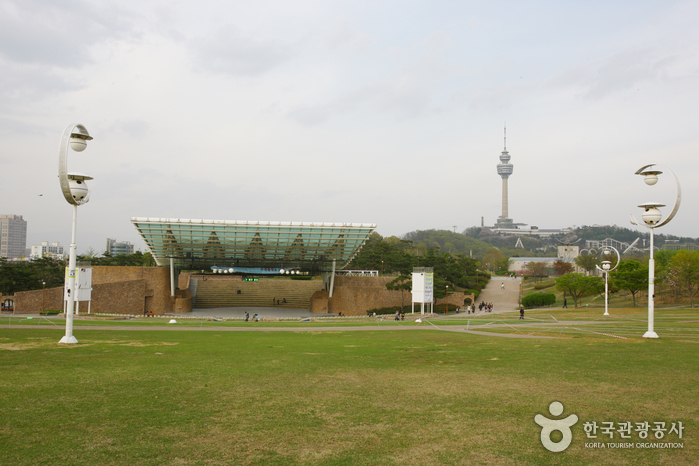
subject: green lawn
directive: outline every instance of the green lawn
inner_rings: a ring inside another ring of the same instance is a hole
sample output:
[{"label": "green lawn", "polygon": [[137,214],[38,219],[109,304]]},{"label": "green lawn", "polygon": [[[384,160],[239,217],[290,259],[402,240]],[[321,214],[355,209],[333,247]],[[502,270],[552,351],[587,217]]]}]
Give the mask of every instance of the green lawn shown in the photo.
[{"label": "green lawn", "polygon": [[[699,311],[691,310],[664,311],[656,316],[657,341],[640,338],[646,325],[643,310],[629,309],[595,325],[570,325],[565,332],[555,325],[535,330],[520,326],[514,315],[471,320],[471,325],[498,321],[511,327],[492,328],[499,333],[540,333],[560,339],[517,339],[424,329],[405,331],[341,331],[319,326],[308,332],[230,332],[230,322],[189,322],[190,331],[130,331],[120,326],[145,323],[116,321],[112,330],[97,330],[76,320],[77,345],[58,345],[64,327],[46,320],[35,329],[0,328],[0,464],[140,465],[289,464],[337,465],[528,464],[696,464],[699,453]],[[629,440],[610,438],[587,439],[582,426],[587,421],[606,422],[683,422],[683,439],[673,433],[660,440],[684,444],[682,449],[586,449],[587,442],[645,442],[633,431]],[[559,454],[543,449],[534,415],[553,417],[547,410],[552,401],[561,401],[566,409],[560,417],[577,414],[571,447]],[[599,309],[527,313],[528,321],[592,320],[599,317]],[[465,320],[451,319],[451,325],[465,325]],[[219,324],[220,330],[196,330]],[[281,326],[275,322],[250,326]]]}]

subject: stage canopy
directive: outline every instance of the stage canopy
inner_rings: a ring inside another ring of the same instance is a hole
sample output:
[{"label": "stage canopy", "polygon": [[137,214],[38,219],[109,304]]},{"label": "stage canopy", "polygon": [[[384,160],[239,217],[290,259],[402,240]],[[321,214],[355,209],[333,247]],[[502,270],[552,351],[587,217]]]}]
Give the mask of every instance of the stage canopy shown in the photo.
[{"label": "stage canopy", "polygon": [[376,224],[245,221],[199,220],[136,217],[131,219],[159,266],[169,265],[171,257],[179,269],[207,269],[211,266],[268,267],[298,267],[302,270],[313,272],[330,270],[334,259],[338,269],[344,268],[351,260],[375,229]]}]

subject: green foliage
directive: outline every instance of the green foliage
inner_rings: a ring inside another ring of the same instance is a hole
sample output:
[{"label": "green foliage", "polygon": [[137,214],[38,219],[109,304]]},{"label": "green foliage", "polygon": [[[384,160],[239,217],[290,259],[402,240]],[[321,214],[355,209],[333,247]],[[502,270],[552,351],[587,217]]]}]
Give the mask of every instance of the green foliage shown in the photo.
[{"label": "green foliage", "polygon": [[103,257],[95,257],[94,255],[90,255],[90,251],[88,251],[88,255],[81,255],[77,256],[77,260],[80,261],[90,262],[92,266],[137,266],[141,267],[150,266],[156,266],[155,262],[150,253],[143,253],[139,250],[132,254],[125,254],[113,256],[105,254]]},{"label": "green foliage", "polygon": [[376,270],[383,270],[383,274],[397,274],[410,276],[414,267],[433,267],[435,275],[434,288],[435,297],[443,299],[447,284],[452,292],[458,288],[481,289],[489,279],[489,275],[478,270],[478,261],[462,254],[445,253],[438,247],[430,247],[426,249],[418,247],[411,241],[394,237],[383,238],[375,232],[347,267],[351,269]]},{"label": "green foliage", "polygon": [[531,308],[538,307],[549,306],[554,304],[556,300],[555,294],[548,292],[540,292],[538,293],[534,293],[527,295],[522,298],[522,305],[526,308]]},{"label": "green foliage", "polygon": [[690,299],[691,306],[694,307],[694,297],[699,289],[699,251],[679,250],[672,258],[670,262],[670,271],[684,291],[686,292]]},{"label": "green foliage", "polygon": [[593,254],[581,254],[575,258],[575,263],[581,268],[588,272],[592,272],[600,262],[599,257]]},{"label": "green foliage", "polygon": [[557,289],[570,295],[574,300],[576,309],[580,299],[584,296],[595,294],[601,292],[604,288],[604,283],[601,277],[588,276],[578,273],[570,273],[555,279]]},{"label": "green foliage", "polygon": [[367,315],[371,315],[376,312],[376,315],[394,315],[398,311],[402,311],[402,307],[397,306],[394,306],[390,307],[380,308],[369,310],[367,311]]},{"label": "green foliage", "polygon": [[470,256],[471,252],[475,258],[482,258],[492,246],[471,236],[453,232],[448,230],[417,230],[403,235],[403,239],[411,242],[417,246],[421,251],[425,251],[431,247],[438,247],[445,252]]},{"label": "green foliage", "polygon": [[[17,292],[42,289],[44,282],[46,288],[62,287],[65,279],[65,269],[67,265],[66,260],[58,260],[48,257],[43,257],[30,261],[8,261],[4,258],[0,258],[0,293],[11,295]],[[90,256],[77,256],[77,261],[88,261],[95,266],[154,266],[155,262],[149,253],[144,254],[139,251],[133,254],[99,258]]]},{"label": "green foliage", "polygon": [[11,295],[18,292],[41,289],[43,287],[50,288],[62,286],[64,282],[65,261],[56,260],[48,257],[43,257],[30,262],[26,261],[8,261],[4,258],[0,258],[0,291],[4,294]]},{"label": "green foliage", "polygon": [[610,279],[614,286],[620,289],[629,291],[632,296],[633,302],[633,306],[636,306],[636,297],[638,292],[648,288],[648,280],[649,272],[647,264],[642,264],[638,261],[634,260],[623,260],[615,271],[610,273]]}]

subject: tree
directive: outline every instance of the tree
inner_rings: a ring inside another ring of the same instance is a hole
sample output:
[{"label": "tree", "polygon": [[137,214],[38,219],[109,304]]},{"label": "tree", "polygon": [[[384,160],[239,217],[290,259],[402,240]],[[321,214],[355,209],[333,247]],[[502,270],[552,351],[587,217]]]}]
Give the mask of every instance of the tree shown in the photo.
[{"label": "tree", "polygon": [[621,262],[616,270],[610,274],[611,279],[614,285],[620,289],[628,290],[631,293],[634,307],[636,306],[636,296],[638,292],[648,288],[648,277],[649,273],[647,265],[635,260],[626,260]]},{"label": "tree", "polygon": [[495,271],[499,262],[503,260],[502,253],[496,248],[491,248],[485,255],[482,262],[487,266],[488,270]]},{"label": "tree", "polygon": [[535,282],[539,281],[544,277],[548,275],[547,267],[545,262],[533,261],[529,261],[526,266],[526,274],[530,276],[534,277]]},{"label": "tree", "polygon": [[388,290],[397,290],[401,291],[401,312],[403,311],[404,303],[404,291],[412,291],[412,277],[409,275],[400,275],[390,282],[385,285]]},{"label": "tree", "polygon": [[598,257],[594,255],[590,254],[580,254],[575,259],[575,263],[581,268],[585,270],[588,274],[593,271],[600,262]]},{"label": "tree", "polygon": [[556,286],[558,290],[563,291],[573,297],[575,305],[576,309],[580,300],[584,296],[599,293],[604,289],[604,283],[602,277],[589,276],[579,273],[568,273],[556,279]]},{"label": "tree", "polygon": [[561,276],[568,273],[573,273],[574,269],[573,265],[569,262],[559,259],[552,264],[552,268],[557,276]]},{"label": "tree", "polygon": [[670,270],[676,274],[677,278],[687,293],[690,299],[691,306],[694,307],[694,297],[699,289],[699,251],[679,250],[672,258],[670,262]]}]

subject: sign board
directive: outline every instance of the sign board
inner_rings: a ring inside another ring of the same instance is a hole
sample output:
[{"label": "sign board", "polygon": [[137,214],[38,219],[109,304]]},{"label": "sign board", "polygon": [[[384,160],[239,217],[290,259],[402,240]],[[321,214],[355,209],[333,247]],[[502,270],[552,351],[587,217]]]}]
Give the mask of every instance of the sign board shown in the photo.
[{"label": "sign board", "polygon": [[[75,269],[75,285],[78,293],[75,296],[75,301],[91,301],[91,293],[92,289],[91,285],[92,275],[92,268],[81,267]],[[69,281],[69,269],[66,267],[65,273],[64,300],[68,300],[68,296],[67,289]]]},{"label": "sign board", "polygon": [[433,291],[434,285],[434,275],[432,267],[423,267],[417,268],[417,267],[413,269],[412,278],[412,302],[417,303],[432,303],[434,299]]}]

